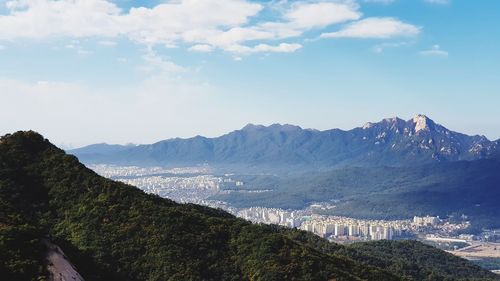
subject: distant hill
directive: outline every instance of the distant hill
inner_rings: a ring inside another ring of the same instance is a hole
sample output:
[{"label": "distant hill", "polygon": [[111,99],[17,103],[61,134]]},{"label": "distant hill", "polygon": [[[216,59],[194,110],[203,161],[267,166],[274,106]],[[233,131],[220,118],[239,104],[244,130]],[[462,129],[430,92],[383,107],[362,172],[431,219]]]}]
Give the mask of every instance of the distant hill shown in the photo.
[{"label": "distant hill", "polygon": [[127,165],[160,165],[165,166],[194,165],[206,163],[216,166],[227,167],[284,169],[295,168],[315,169],[348,166],[403,166],[428,163],[484,159],[498,153],[499,142],[491,141],[483,136],[471,136],[451,131],[423,115],[419,115],[407,121],[397,118],[389,118],[376,123],[368,123],[361,127],[346,131],[336,129],[321,131],[306,129],[291,125],[279,125],[263,126],[250,124],[241,129],[216,138],[207,138],[199,136],[187,139],[171,139],[148,145],[140,145],[133,147],[123,147],[118,149],[114,145],[105,150],[102,145],[97,148],[87,147],[68,151],[85,163],[101,163]]},{"label": "distant hill", "polygon": [[[273,226],[253,225],[219,210],[195,205],[184,205],[144,193],[137,188],[103,178],[83,166],[75,157],[67,155],[34,132],[20,132],[0,138],[0,279],[5,280],[50,280],[44,258],[49,249],[60,258],[67,259],[66,266],[74,265],[77,272],[72,275],[80,275],[86,280],[349,280],[498,280],[497,276],[464,260],[417,242],[384,242],[363,244],[347,247],[333,244],[305,232]],[[49,264],[55,271],[59,265]]]},{"label": "distant hill", "polygon": [[134,147],[134,145],[121,145],[113,144],[99,143],[90,145],[80,148],[69,150],[74,154],[78,154],[81,158],[90,159],[94,159],[99,162],[100,157],[104,157],[101,159],[105,160],[105,156],[117,153]]},{"label": "distant hill", "polygon": [[221,194],[214,198],[228,202],[237,207],[261,206],[300,209],[312,203],[337,199],[336,207],[331,213],[351,217],[385,219],[408,218],[418,215],[439,215],[443,217],[450,215],[460,216],[464,214],[469,216],[474,226],[478,229],[485,227],[500,228],[500,160],[492,159],[450,162],[419,165],[411,167],[353,167],[338,169],[332,171],[270,177],[261,180],[249,178],[235,178],[246,183],[241,189],[250,189],[254,188],[273,190],[265,193],[249,193],[242,196],[237,193]]}]

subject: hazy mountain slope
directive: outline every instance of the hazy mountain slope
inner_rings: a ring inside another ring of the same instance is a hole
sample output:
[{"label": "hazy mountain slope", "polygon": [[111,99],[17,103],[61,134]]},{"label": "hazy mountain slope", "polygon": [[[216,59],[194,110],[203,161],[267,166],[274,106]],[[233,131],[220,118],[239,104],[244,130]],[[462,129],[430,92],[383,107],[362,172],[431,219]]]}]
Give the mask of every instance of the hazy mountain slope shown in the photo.
[{"label": "hazy mountain slope", "polygon": [[377,123],[368,123],[362,127],[347,131],[336,129],[324,131],[305,129],[296,126],[275,124],[268,127],[256,125],[248,125],[244,128],[216,138],[195,137],[188,139],[171,139],[148,145],[143,145],[96,155],[81,152],[87,148],[69,151],[85,163],[101,163],[131,165],[193,165],[207,163],[217,166],[279,168],[303,168],[312,169],[345,166],[373,166],[380,165],[401,166],[428,163],[488,158],[498,150],[498,142],[492,142],[482,136],[469,136],[451,131],[422,115],[407,121],[397,118],[385,119]]},{"label": "hazy mountain slope", "polygon": [[[497,204],[500,200],[500,161],[492,159],[485,160],[464,161],[409,167],[344,168],[328,172],[299,174],[294,176],[278,177],[255,182],[255,186],[261,189],[272,189],[272,192],[260,193],[250,193],[240,196],[236,193],[219,195],[215,198],[223,200],[240,207],[263,206],[299,209],[305,207],[311,203],[340,199],[334,212],[341,215],[369,218],[407,218],[416,215],[434,214],[444,216],[448,214],[468,214],[474,223],[480,226],[500,227],[500,209]],[[251,189],[254,185],[251,178],[246,178],[247,182],[243,189]]]},{"label": "hazy mountain slope", "polygon": [[[0,138],[0,278],[8,280],[43,280],[47,277],[42,258],[46,250],[41,242],[45,239],[59,246],[86,280],[327,280],[333,278],[337,280],[420,280],[418,276],[404,273],[406,279],[370,265],[368,256],[349,258],[341,253],[343,247],[315,238],[308,234],[299,231],[300,238],[293,232],[270,226],[252,225],[221,211],[194,205],[182,205],[154,196],[145,194],[136,188],[102,178],[79,163],[74,157],[68,156],[34,132],[20,132]],[[438,252],[439,256],[448,260],[449,272],[442,276],[458,280],[472,280],[472,277],[494,280],[494,275],[459,259],[450,259],[448,253]],[[427,253],[425,246],[417,244],[415,253],[423,257]],[[460,272],[460,276],[453,274],[453,267],[465,265],[467,269]],[[390,243],[391,247],[404,247],[402,243]],[[433,271],[432,264],[426,269]],[[401,255],[401,261],[408,259]]]},{"label": "hazy mountain slope", "polygon": [[134,145],[120,145],[112,144],[100,143],[98,144],[94,144],[79,148],[70,150],[72,154],[79,155],[79,158],[84,159],[92,159],[97,162],[104,161],[108,155],[120,152],[134,147]]}]

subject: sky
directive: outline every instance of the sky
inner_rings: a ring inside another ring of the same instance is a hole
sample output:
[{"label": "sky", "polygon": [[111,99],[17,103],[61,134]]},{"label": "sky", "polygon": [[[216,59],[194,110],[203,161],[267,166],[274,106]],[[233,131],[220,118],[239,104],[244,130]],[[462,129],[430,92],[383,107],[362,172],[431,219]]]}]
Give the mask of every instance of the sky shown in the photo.
[{"label": "sky", "polygon": [[348,129],[395,115],[407,120],[418,114],[424,114],[452,130],[486,136],[493,141],[500,137],[500,0],[300,0],[295,1],[219,0],[162,0],[143,1],[121,0],[0,0],[0,135],[30,129],[39,132],[56,144],[66,148],[96,143],[151,143],[168,138],[201,135],[213,137],[238,129],[249,123],[260,124],[287,123],[321,130],[335,128]]}]

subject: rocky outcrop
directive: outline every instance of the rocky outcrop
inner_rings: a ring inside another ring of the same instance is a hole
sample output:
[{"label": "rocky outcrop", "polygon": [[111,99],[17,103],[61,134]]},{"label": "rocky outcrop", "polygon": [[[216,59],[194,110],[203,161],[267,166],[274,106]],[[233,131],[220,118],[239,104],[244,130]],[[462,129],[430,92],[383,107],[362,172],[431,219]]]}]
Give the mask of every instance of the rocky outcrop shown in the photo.
[{"label": "rocky outcrop", "polygon": [[79,274],[74,266],[68,259],[60,247],[54,244],[47,240],[43,241],[47,248],[47,252],[45,258],[47,265],[47,270],[49,274],[49,281],[84,281],[83,277]]}]

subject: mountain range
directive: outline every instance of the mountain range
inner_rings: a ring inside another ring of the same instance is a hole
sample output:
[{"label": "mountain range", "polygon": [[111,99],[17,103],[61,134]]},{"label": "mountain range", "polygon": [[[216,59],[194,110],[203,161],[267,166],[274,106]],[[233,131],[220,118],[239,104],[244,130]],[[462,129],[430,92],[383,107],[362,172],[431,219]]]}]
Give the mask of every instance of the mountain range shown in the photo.
[{"label": "mountain range", "polygon": [[148,145],[122,146],[100,144],[69,151],[85,163],[99,163],[125,165],[158,165],[165,166],[209,164],[214,167],[227,169],[240,174],[275,174],[277,177],[248,177],[239,179],[246,184],[241,188],[245,190],[254,188],[269,191],[261,193],[247,193],[243,196],[237,192],[218,194],[210,199],[221,200],[237,207],[263,206],[290,209],[302,209],[315,202],[337,201],[335,213],[351,217],[385,219],[402,219],[419,215],[460,216],[464,214],[470,217],[473,225],[470,231],[480,232],[482,228],[500,228],[498,203],[500,199],[500,141],[491,141],[483,136],[471,136],[449,130],[424,115],[418,115],[407,121],[398,118],[388,118],[376,123],[367,123],[361,127],[346,131],[337,129],[322,131],[306,129],[291,125],[248,125],[241,129],[216,138],[197,137],[186,139],[171,139]]},{"label": "mountain range", "polygon": [[400,166],[490,158],[497,154],[500,149],[500,140],[492,141],[483,136],[471,136],[449,130],[424,115],[418,115],[407,121],[397,118],[388,118],[376,123],[368,123],[361,127],[346,131],[338,129],[321,131],[310,129],[303,129],[297,126],[276,124],[267,126],[249,124],[243,128],[215,138],[208,138],[200,136],[186,139],[174,138],[147,145],[125,146],[98,144],[68,151],[76,156],[83,162],[89,164],[102,163],[124,165],[155,166],[177,166],[207,164],[217,167],[239,167],[243,168],[290,169],[296,168],[307,169],[325,169],[350,166],[368,167],[373,166]]},{"label": "mountain range", "polygon": [[35,132],[18,132],[0,138],[0,279],[5,280],[84,280],[232,280],[386,280],[417,281],[458,280],[498,280],[498,276],[460,258],[415,241],[384,241],[343,246],[332,243],[306,232],[274,226],[255,225],[220,210],[189,204],[181,204],[145,193],[134,187],[101,177],[81,164],[76,157],[66,154]]}]

